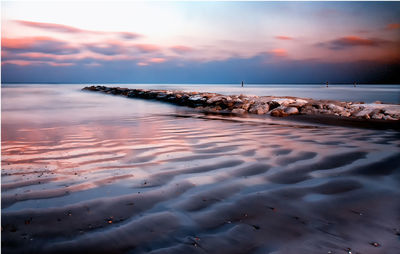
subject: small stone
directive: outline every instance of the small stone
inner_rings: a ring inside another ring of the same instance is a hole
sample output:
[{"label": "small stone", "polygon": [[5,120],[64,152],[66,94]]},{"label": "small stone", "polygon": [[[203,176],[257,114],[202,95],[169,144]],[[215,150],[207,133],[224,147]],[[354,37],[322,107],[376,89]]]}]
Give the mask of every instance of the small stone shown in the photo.
[{"label": "small stone", "polygon": [[369,243],[373,246],[376,247],[380,247],[380,244],[376,242],[371,242],[373,243]]},{"label": "small stone", "polygon": [[240,108],[236,108],[232,110],[232,113],[237,114],[244,114],[246,111],[244,109]]}]

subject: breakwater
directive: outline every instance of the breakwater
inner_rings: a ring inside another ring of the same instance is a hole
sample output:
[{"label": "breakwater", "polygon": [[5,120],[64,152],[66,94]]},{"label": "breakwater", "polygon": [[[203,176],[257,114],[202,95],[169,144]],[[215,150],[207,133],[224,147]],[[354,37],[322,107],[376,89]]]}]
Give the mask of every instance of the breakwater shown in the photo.
[{"label": "breakwater", "polygon": [[291,97],[261,96],[237,95],[224,95],[215,93],[174,91],[166,90],[142,89],[133,89],[116,87],[96,86],[89,86],[82,89],[88,91],[93,91],[116,95],[120,95],[132,98],[152,99],[189,107],[208,112],[221,113],[229,113],[241,115],[246,114],[270,115],[274,117],[283,117],[293,115],[328,115],[344,118],[382,120],[395,121],[400,119],[400,105],[394,104],[383,104],[379,102],[368,104],[361,102],[346,102],[330,100],[319,100]]}]

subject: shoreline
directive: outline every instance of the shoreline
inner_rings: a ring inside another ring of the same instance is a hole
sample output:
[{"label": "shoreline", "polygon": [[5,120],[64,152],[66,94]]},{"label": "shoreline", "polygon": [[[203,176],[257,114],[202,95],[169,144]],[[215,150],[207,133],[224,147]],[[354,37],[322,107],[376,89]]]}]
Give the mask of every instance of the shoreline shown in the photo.
[{"label": "shoreline", "polygon": [[130,98],[150,99],[193,108],[199,111],[207,113],[226,114],[231,114],[239,116],[248,115],[269,115],[273,117],[284,117],[288,120],[298,120],[324,124],[345,126],[362,127],[377,129],[400,129],[400,105],[396,104],[384,104],[380,102],[365,104],[362,102],[347,102],[331,100],[316,100],[309,98],[301,98],[289,96],[282,97],[276,96],[258,96],[236,95],[224,95],[215,93],[201,92],[189,92],[165,90],[143,89],[132,89],[116,87],[96,86],[88,86],[81,90],[99,92],[115,95],[121,95]]}]

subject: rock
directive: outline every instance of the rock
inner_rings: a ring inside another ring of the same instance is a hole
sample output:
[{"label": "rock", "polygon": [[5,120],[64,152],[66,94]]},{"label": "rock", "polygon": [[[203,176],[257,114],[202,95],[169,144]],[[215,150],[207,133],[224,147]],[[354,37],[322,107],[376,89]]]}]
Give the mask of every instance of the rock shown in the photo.
[{"label": "rock", "polygon": [[351,116],[351,113],[347,111],[342,111],[344,112],[339,113],[340,116],[349,117]]},{"label": "rock", "polygon": [[268,104],[254,104],[254,106],[253,104],[249,110],[250,113],[257,114],[264,114],[268,112],[269,111],[269,107]]},{"label": "rock", "polygon": [[207,104],[213,104],[217,102],[222,102],[223,97],[221,96],[214,96],[216,97],[211,97],[211,98],[207,100]]},{"label": "rock", "polygon": [[308,101],[301,99],[296,99],[295,102],[290,104],[289,106],[297,107],[301,107],[307,104],[308,102]]},{"label": "rock", "polygon": [[329,110],[325,109],[319,109],[318,108],[317,113],[322,114],[332,114],[334,113]]},{"label": "rock", "polygon": [[373,119],[383,119],[385,115],[381,113],[374,113],[376,114],[372,114],[371,117]]},{"label": "rock", "polygon": [[318,103],[314,103],[313,105],[312,103],[312,107],[316,108],[317,109],[323,109],[323,104]]},{"label": "rock", "polygon": [[382,110],[385,115],[389,115],[396,118],[400,118],[400,105],[393,105],[393,107],[386,107],[382,109],[384,110]]},{"label": "rock", "polygon": [[276,108],[280,107],[280,104],[278,102],[271,100],[273,101],[269,101],[268,103],[270,111],[271,110],[275,109]]},{"label": "rock", "polygon": [[187,106],[214,112],[231,112],[235,114],[243,114],[247,112],[258,114],[265,114],[269,112],[272,116],[276,116],[280,117],[297,114],[323,114],[340,116],[345,117],[354,117],[366,119],[400,120],[400,105],[390,104],[383,104],[379,101],[372,103],[365,104],[361,102],[346,102],[323,100],[306,100],[298,98],[278,98],[270,96],[266,96],[224,95],[214,93],[173,91],[167,90],[131,89],[117,87],[95,86],[89,86],[82,89],[89,91],[96,91],[104,93],[134,98],[136,97],[148,99],[154,99],[171,102],[180,105]]},{"label": "rock", "polygon": [[278,103],[282,106],[286,106],[290,104],[295,102],[295,100],[291,99],[283,98],[279,98],[281,99],[275,99],[271,100],[274,101]]},{"label": "rock", "polygon": [[362,118],[365,119],[370,119],[370,118],[369,114],[365,114],[367,115],[363,115]]},{"label": "rock", "polygon": [[[360,117],[365,118],[369,119],[369,114],[374,110],[369,108],[365,108],[360,111],[354,114],[355,117]],[[368,115],[368,118],[367,117]]]},{"label": "rock", "polygon": [[388,115],[386,115],[382,118],[385,120],[398,120]]},{"label": "rock", "polygon": [[242,114],[246,113],[246,110],[245,110],[241,108],[236,108],[232,110],[232,113],[237,114]]},{"label": "rock", "polygon": [[343,107],[333,104],[328,104],[327,106],[327,110],[328,109],[336,113],[340,113],[344,111],[345,109]]},{"label": "rock", "polygon": [[163,99],[167,97],[167,94],[163,93],[158,93],[160,94],[154,94],[152,95],[156,97],[155,98],[159,100]]},{"label": "rock", "polygon": [[198,95],[196,95],[189,97],[188,100],[193,101],[204,101],[204,98],[202,96]]},{"label": "rock", "polygon": [[284,117],[289,115],[285,112],[285,111],[283,107],[280,107],[273,109],[270,113],[271,116],[278,117]]},{"label": "rock", "polygon": [[288,107],[284,109],[284,112],[289,115],[298,114],[299,112],[298,108],[294,107]]}]

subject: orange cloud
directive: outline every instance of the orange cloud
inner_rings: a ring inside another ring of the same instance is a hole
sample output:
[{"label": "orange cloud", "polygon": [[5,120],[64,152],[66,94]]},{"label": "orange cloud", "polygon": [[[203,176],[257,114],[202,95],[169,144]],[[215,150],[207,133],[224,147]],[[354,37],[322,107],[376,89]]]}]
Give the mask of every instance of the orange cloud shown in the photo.
[{"label": "orange cloud", "polygon": [[14,49],[25,49],[30,47],[34,45],[36,42],[41,41],[52,41],[53,39],[49,37],[25,37],[23,38],[2,38],[1,42],[3,48]]},{"label": "orange cloud", "polygon": [[317,44],[318,46],[327,47],[334,50],[339,50],[351,47],[363,46],[367,46],[372,47],[381,45],[389,42],[378,38],[362,38],[357,36],[349,35],[351,36],[340,37],[342,38],[335,39],[331,41],[319,43]]},{"label": "orange cloud", "polygon": [[152,44],[137,44],[135,45],[137,49],[143,52],[153,52],[161,50],[159,49],[161,48],[157,46]]},{"label": "orange cloud", "polygon": [[2,38],[2,50],[7,50],[17,52],[35,52],[48,53],[62,55],[78,53],[80,50],[76,47],[70,46],[67,42],[59,40],[49,37],[44,37],[41,36],[37,37],[33,37],[11,38]]},{"label": "orange cloud", "polygon": [[279,36],[275,36],[276,39],[283,40],[293,40],[293,37],[285,36],[281,35]]},{"label": "orange cloud", "polygon": [[149,61],[149,62],[154,63],[162,63],[166,61],[166,59],[164,58],[151,58]]},{"label": "orange cloud", "polygon": [[274,55],[275,56],[280,57],[284,57],[288,55],[287,51],[285,49],[279,48],[275,48],[277,49],[274,49],[268,52]]},{"label": "orange cloud", "polygon": [[26,60],[5,60],[7,61],[2,61],[2,65],[8,64],[12,64],[16,65],[23,66],[33,65],[35,62],[28,61]]},{"label": "orange cloud", "polygon": [[144,62],[140,62],[136,64],[139,66],[148,66],[149,64]]},{"label": "orange cloud", "polygon": [[339,44],[346,45],[355,45],[353,46],[360,45],[369,46],[373,46],[377,44],[377,41],[371,39],[367,39],[361,38],[357,36],[345,36],[347,37],[343,37],[335,41]]},{"label": "orange cloud", "polygon": [[193,51],[193,48],[187,46],[181,45],[177,45],[170,47],[170,49],[178,53],[184,53],[188,52]]},{"label": "orange cloud", "polygon": [[386,27],[387,30],[392,30],[399,29],[400,27],[400,23],[390,23],[392,24],[388,24]]}]

